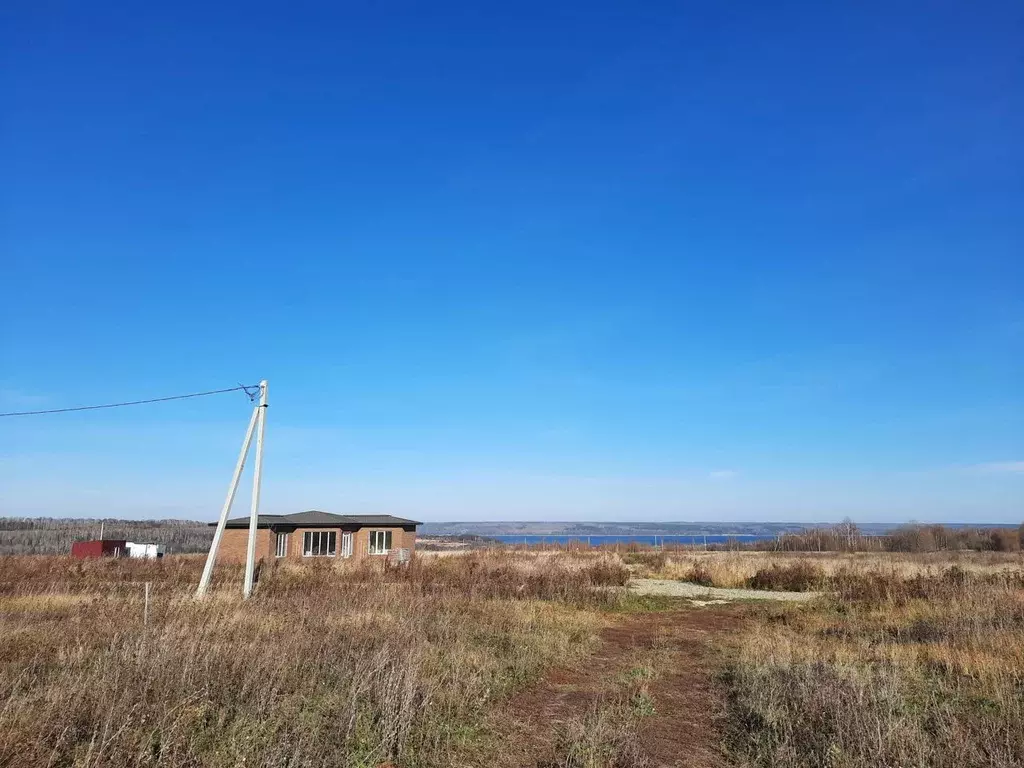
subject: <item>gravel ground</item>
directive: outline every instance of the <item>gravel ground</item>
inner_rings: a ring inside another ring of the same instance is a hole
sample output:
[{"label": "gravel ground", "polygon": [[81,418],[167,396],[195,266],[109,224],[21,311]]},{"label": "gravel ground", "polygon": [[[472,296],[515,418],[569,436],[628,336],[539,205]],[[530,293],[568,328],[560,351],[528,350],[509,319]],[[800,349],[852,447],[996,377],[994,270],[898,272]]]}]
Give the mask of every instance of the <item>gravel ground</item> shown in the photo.
[{"label": "gravel ground", "polygon": [[642,595],[659,595],[707,600],[766,600],[789,601],[809,601],[820,595],[815,592],[793,592],[705,587],[690,583],[671,580],[649,579],[631,579],[628,585],[629,590]]}]

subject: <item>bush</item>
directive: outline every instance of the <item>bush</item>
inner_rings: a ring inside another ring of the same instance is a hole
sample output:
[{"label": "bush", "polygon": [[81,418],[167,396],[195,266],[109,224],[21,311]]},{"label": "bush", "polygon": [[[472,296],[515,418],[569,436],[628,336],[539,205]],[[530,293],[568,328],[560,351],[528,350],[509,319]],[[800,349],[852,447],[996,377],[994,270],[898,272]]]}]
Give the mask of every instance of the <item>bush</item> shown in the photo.
[{"label": "bush", "polygon": [[668,561],[668,555],[664,552],[627,552],[622,555],[622,561],[627,565],[636,565],[643,566],[651,570],[660,570],[665,567]]},{"label": "bush", "polygon": [[773,564],[772,567],[759,569],[754,575],[747,580],[746,585],[749,589],[799,592],[812,590],[821,586],[824,580],[824,574],[819,567],[808,562],[799,561],[788,565]]},{"label": "bush", "polygon": [[690,582],[701,586],[710,587],[714,585],[714,579],[711,573],[704,564],[698,563],[693,565],[682,581]]},{"label": "bush", "polygon": [[1021,544],[1018,532],[1011,529],[995,529],[989,533],[992,551],[1003,552],[1019,552],[1021,549]]}]

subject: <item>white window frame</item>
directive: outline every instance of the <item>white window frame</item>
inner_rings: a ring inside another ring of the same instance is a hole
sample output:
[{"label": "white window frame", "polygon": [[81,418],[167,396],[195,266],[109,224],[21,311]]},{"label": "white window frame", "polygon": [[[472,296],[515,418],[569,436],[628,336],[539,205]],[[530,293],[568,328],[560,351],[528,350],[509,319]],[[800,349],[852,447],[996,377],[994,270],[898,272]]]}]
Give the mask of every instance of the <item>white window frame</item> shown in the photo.
[{"label": "white window frame", "polygon": [[305,531],[303,534],[303,548],[302,552],[304,557],[335,557],[337,552],[336,548],[337,544],[337,531],[319,530],[314,531]]},{"label": "white window frame", "polygon": [[285,557],[287,554],[289,533],[277,532],[276,537],[276,542],[275,557],[280,558]]},{"label": "white window frame", "polygon": [[385,556],[390,554],[393,536],[393,532],[389,530],[371,530],[369,533],[367,550],[370,555],[380,555]]},{"label": "white window frame", "polygon": [[341,557],[346,558],[351,558],[353,554],[354,544],[354,534],[350,531],[342,531],[341,550]]}]

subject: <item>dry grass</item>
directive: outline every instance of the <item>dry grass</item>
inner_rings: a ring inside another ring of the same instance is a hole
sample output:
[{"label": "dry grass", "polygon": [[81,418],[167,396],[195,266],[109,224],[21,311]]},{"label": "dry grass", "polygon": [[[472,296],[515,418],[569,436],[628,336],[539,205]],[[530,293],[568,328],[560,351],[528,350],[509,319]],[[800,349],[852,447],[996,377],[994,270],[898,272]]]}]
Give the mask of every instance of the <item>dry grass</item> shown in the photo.
[{"label": "dry grass", "polygon": [[[211,598],[198,604],[191,598],[203,559],[182,557],[152,562],[30,557],[0,558],[0,766],[298,767],[487,765],[504,747],[488,727],[495,705],[549,668],[586,658],[607,609],[629,610],[632,603],[616,589],[627,577],[621,560],[610,554],[487,551],[454,558],[419,559],[412,567],[288,565],[263,571],[255,600],[239,603],[241,568],[220,568]],[[828,588],[833,594],[808,606],[754,607],[751,633],[717,640],[739,644],[730,673],[731,753],[741,766],[1011,766],[1024,764],[1024,566],[1019,555],[945,553],[940,555],[733,553],[629,553],[625,558],[636,575],[695,579],[721,587]],[[611,678],[609,695],[558,731],[557,766],[637,766],[646,764],[637,729],[660,706],[649,685],[669,665],[653,650],[630,662],[628,674]],[[143,624],[142,583],[153,584],[148,625]]]},{"label": "dry grass", "polygon": [[641,641],[629,654],[617,674],[607,676],[602,694],[591,702],[585,711],[557,726],[555,735],[554,758],[544,768],[646,768],[654,764],[644,745],[641,730],[645,719],[656,714],[659,703],[652,692],[652,684],[675,664],[673,640],[666,634],[660,632],[647,642]]},{"label": "dry grass", "polygon": [[647,699],[628,699],[622,696],[609,699],[597,701],[580,717],[569,721],[559,727],[555,746],[556,758],[544,768],[646,768],[652,764],[646,755],[638,731],[639,720],[647,714],[647,709],[653,706]]},{"label": "dry grass", "polygon": [[961,561],[943,568],[933,561],[911,558],[901,562],[886,559],[858,569],[845,562],[828,574],[839,593],[816,606],[763,608],[754,627],[744,641],[731,674],[733,723],[732,746],[738,762],[746,766],[839,766],[851,768],[882,766],[1019,766],[1024,764],[1024,573],[1010,560]]},{"label": "dry grass", "polygon": [[915,554],[884,553],[777,553],[747,552],[668,553],[652,552],[628,554],[622,558],[635,577],[687,580],[707,586],[731,588],[791,589],[795,591],[806,589],[829,589],[833,578],[846,574],[883,573],[897,582],[916,576],[927,577],[937,575],[954,565],[965,572],[983,574],[1018,573],[1024,570],[1024,555],[1019,553],[973,552],[939,552]]},{"label": "dry grass", "polygon": [[[0,566],[0,766],[374,766],[391,760],[404,766],[452,765],[470,761],[486,747],[488,735],[480,730],[488,707],[554,663],[563,663],[587,651],[600,618],[593,608],[613,605],[625,572],[609,558],[522,558],[493,553],[419,564],[408,569],[334,568],[286,568],[263,571],[256,598],[243,605],[236,600],[241,575],[236,568],[224,568],[212,598],[198,604],[191,597],[202,564],[199,558],[173,558],[161,563],[104,560],[89,562],[43,557],[3,558]],[[147,580],[154,585],[148,625],[143,625],[142,585]]]}]

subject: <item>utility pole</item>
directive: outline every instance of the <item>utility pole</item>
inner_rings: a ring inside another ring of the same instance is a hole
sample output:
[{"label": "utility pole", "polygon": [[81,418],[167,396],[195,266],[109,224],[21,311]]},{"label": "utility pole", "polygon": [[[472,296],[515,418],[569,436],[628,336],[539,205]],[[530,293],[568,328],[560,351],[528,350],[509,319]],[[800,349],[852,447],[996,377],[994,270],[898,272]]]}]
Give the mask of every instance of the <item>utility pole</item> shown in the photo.
[{"label": "utility pole", "polygon": [[262,380],[259,385],[260,393],[259,403],[255,406],[250,420],[214,536],[196,593],[197,599],[205,596],[209,587],[217,554],[226,524],[235,496],[254,433],[258,429],[256,468],[254,478],[254,490],[251,510],[245,586],[243,593],[246,599],[251,594],[256,525],[262,464],[263,435],[267,402],[267,380]]},{"label": "utility pole", "polygon": [[251,595],[253,587],[255,562],[255,551],[261,483],[263,450],[267,403],[267,381],[263,379],[260,383],[260,402],[256,409],[258,413],[256,456],[254,470],[246,567],[243,594],[243,599],[248,599]]}]

